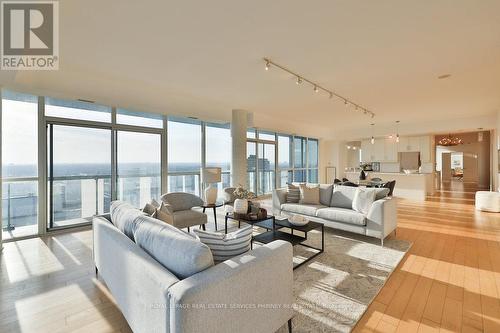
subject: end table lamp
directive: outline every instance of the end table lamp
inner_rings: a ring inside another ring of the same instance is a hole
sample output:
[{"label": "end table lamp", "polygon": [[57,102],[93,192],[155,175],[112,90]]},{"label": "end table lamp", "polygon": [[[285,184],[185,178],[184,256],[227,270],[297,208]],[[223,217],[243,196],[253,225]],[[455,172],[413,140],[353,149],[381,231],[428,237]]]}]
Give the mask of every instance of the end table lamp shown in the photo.
[{"label": "end table lamp", "polygon": [[217,199],[217,195],[218,191],[216,186],[212,184],[221,182],[221,167],[207,167],[201,169],[202,183],[209,185],[205,188],[204,195],[204,199],[207,204],[215,204]]}]

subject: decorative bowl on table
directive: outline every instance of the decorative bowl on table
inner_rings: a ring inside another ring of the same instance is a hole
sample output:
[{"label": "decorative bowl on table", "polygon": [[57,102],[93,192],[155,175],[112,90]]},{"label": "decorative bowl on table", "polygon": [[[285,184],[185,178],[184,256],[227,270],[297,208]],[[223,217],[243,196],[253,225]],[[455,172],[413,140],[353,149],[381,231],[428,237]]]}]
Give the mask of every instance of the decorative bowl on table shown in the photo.
[{"label": "decorative bowl on table", "polygon": [[290,224],[294,225],[295,226],[302,226],[306,225],[309,221],[308,219],[300,215],[293,215],[288,219]]}]

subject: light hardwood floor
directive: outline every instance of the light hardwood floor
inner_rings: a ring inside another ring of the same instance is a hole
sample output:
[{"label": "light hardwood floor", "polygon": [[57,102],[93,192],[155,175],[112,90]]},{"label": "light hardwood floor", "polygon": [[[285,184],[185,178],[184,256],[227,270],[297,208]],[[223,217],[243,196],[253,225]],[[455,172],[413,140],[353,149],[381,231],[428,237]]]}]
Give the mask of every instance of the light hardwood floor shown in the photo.
[{"label": "light hardwood floor", "polygon": [[[356,327],[354,332],[431,332],[435,331],[460,332],[500,332],[500,214],[487,213],[474,211],[474,187],[454,182],[424,203],[400,202],[398,211],[399,221],[397,238],[407,239],[415,243]],[[95,278],[92,260],[92,233],[88,230],[3,244],[5,248],[0,256],[0,332],[131,332],[102,282]],[[453,186],[456,191],[449,191]]]},{"label": "light hardwood floor", "polygon": [[500,332],[500,214],[480,212],[474,211],[474,195],[477,187],[459,182],[445,183],[442,190],[422,204],[401,201],[398,211],[398,227],[397,238],[413,241],[413,246],[353,331],[358,332]]}]

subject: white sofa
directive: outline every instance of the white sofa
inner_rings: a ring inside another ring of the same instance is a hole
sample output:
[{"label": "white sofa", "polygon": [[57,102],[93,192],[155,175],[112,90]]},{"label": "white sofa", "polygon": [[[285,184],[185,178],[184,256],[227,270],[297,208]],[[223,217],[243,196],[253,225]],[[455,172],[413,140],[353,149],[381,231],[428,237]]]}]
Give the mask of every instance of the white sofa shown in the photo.
[{"label": "white sofa", "polygon": [[387,197],[388,189],[375,189],[378,193],[375,201],[366,216],[352,209],[352,203],[356,189],[356,187],[326,184],[320,184],[320,205],[315,205],[292,203],[286,203],[287,189],[278,189],[273,191],[273,212],[277,215],[286,215],[290,216],[295,214],[302,215],[313,221],[320,222],[328,227],[356,233],[380,239],[382,247],[384,239],[396,229],[397,225],[397,203],[395,198],[391,197]]},{"label": "white sofa", "polygon": [[207,246],[179,229],[142,214],[139,210],[133,210],[125,204],[113,202],[111,217],[97,217],[93,218],[94,258],[97,273],[106,283],[133,332],[173,332],[177,333],[212,332],[274,332],[287,323],[291,327],[293,296],[292,245],[286,242],[276,241],[216,265]]}]

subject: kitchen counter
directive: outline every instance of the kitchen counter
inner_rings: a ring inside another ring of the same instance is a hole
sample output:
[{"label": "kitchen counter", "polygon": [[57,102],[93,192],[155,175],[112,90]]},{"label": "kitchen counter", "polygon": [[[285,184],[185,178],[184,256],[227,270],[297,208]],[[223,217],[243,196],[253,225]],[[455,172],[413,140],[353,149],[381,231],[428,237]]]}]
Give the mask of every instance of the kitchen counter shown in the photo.
[{"label": "kitchen counter", "polygon": [[[417,201],[425,201],[427,195],[433,195],[435,192],[435,173],[421,173],[411,174],[399,173],[377,172],[370,171],[366,173],[368,179],[377,177],[382,179],[384,181],[388,181],[395,180],[396,182],[394,193],[394,196]],[[345,177],[350,180],[354,181],[359,179],[360,172],[345,172]]]}]

